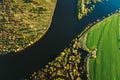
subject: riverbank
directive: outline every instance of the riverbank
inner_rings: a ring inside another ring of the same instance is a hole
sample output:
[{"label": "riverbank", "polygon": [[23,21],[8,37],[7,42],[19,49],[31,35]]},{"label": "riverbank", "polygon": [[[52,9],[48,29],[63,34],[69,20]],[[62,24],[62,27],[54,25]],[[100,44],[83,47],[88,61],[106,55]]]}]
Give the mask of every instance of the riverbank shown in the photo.
[{"label": "riverbank", "polygon": [[[0,79],[3,80],[21,80],[21,78],[25,78],[28,77],[35,71],[41,70],[47,63],[52,61],[67,47],[68,47],[72,39],[73,39],[82,32],[87,25],[91,23],[96,22],[97,19],[100,19],[109,14],[114,12],[119,7],[116,7],[116,1],[117,1],[117,5],[119,1],[120,0],[118,0],[114,1],[111,3],[102,3],[96,4],[96,6],[92,12],[86,16],[81,19],[83,20],[77,20],[75,9],[75,4],[76,6],[75,0],[58,0],[58,1],[53,19],[51,26],[44,36],[37,42],[24,50],[13,56],[9,55],[9,54],[4,56],[0,56],[0,66],[1,64],[0,73]],[[120,6],[119,4],[117,6]],[[114,6],[113,4],[114,2]]]}]

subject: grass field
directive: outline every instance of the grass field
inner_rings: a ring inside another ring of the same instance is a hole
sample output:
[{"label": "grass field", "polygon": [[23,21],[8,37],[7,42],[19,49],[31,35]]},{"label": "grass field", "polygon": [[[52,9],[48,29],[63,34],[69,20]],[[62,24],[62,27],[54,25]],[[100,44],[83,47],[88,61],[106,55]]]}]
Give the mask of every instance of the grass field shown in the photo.
[{"label": "grass field", "polygon": [[80,39],[87,37],[86,41],[83,42],[86,42],[86,47],[83,48],[87,48],[91,51],[92,51],[96,48],[97,49],[96,56],[98,56],[94,59],[90,59],[89,63],[88,67],[89,65],[89,72],[90,80],[120,80],[120,61],[119,63],[120,59],[120,13],[117,13],[105,19],[94,26],[84,34],[88,36],[84,36]]}]

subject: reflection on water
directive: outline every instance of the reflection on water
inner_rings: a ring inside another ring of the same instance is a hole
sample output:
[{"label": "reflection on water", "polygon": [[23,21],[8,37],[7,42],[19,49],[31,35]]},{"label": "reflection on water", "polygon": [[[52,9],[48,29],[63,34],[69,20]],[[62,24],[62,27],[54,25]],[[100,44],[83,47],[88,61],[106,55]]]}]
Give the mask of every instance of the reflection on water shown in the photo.
[{"label": "reflection on water", "polygon": [[1,80],[18,80],[22,78],[27,76],[33,72],[38,70],[39,68],[43,67],[43,65],[47,64],[48,61],[52,61],[63,49],[69,45],[72,39],[76,37],[89,23],[93,23],[97,19],[102,19],[103,16],[107,16],[108,14],[113,12],[120,7],[120,6],[114,6],[119,3],[114,3],[113,5],[113,0],[110,0],[110,2],[104,3],[98,3],[92,13],[91,13],[84,17],[83,18],[82,20],[77,20],[76,13],[76,9],[75,0],[58,0],[58,1],[54,15],[53,20],[53,21],[50,28],[44,37],[39,41],[37,43],[21,52],[20,53],[19,55],[9,56],[11,55],[5,56],[0,56],[0,76]]}]

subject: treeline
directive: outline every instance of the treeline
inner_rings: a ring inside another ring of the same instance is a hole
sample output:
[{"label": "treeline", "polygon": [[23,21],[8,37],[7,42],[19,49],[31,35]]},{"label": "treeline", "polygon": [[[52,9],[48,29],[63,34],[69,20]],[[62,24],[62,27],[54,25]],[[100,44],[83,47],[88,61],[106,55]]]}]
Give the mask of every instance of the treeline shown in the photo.
[{"label": "treeline", "polygon": [[77,5],[78,15],[78,19],[80,19],[85,15],[87,15],[87,13],[92,11],[94,9],[95,5],[97,2],[101,2],[103,0],[77,0]]}]

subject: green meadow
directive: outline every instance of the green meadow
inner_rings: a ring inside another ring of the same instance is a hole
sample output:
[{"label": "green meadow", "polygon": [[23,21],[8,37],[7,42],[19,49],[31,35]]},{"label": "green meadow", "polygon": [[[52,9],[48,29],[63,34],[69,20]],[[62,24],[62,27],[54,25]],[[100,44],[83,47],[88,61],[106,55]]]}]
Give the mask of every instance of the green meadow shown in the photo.
[{"label": "green meadow", "polygon": [[96,54],[96,58],[91,58],[90,57],[88,66],[89,70],[88,71],[90,80],[120,80],[120,13],[117,13],[105,19],[92,27],[92,28],[85,32],[85,33],[81,38],[82,43],[86,45],[81,47],[90,52],[94,50],[95,49],[97,49]]}]

